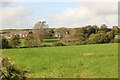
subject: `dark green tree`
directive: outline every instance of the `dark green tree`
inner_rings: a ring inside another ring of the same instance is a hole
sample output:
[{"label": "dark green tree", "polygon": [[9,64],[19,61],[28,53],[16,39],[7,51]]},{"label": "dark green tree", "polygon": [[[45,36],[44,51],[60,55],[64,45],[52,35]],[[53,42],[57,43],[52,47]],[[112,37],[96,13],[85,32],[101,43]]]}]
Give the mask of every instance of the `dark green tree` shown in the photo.
[{"label": "dark green tree", "polygon": [[[43,34],[39,34],[38,32],[37,33],[35,29],[33,34],[33,32],[29,32],[28,36],[26,37],[24,41],[25,43],[25,47],[37,47],[41,46],[42,41],[44,36]],[[41,30],[37,30],[39,31]],[[42,33],[42,32],[41,31],[41,33]],[[44,32],[43,31],[43,33],[44,33]]]},{"label": "dark green tree", "polygon": [[45,37],[52,37],[50,38],[54,37],[54,30],[53,29],[49,29],[48,31],[47,29],[47,36]]},{"label": "dark green tree", "polygon": [[97,26],[94,26],[89,25],[85,26],[86,31],[86,35],[85,33],[86,37],[91,36],[89,35],[94,33],[94,35],[97,31]]},{"label": "dark green tree", "polygon": [[117,35],[120,34],[120,28],[118,26],[114,26],[113,25],[112,30],[116,36]]},{"label": "dark green tree", "polygon": [[9,43],[7,39],[3,37],[0,37],[0,48],[4,48],[2,49],[6,48],[10,48],[10,47]]},{"label": "dark green tree", "polygon": [[18,46],[19,46],[20,42],[21,44],[20,37],[19,35],[13,35],[10,40],[10,46],[14,48]]},{"label": "dark green tree", "polygon": [[88,44],[89,43],[93,44],[91,43],[96,44],[108,43],[109,41],[109,39],[108,39],[106,34],[104,33],[98,33],[96,34],[91,34],[88,40]]},{"label": "dark green tree", "polygon": [[26,37],[24,43],[25,41],[25,47],[34,47],[35,45],[33,32],[29,32],[28,36]]},{"label": "dark green tree", "polygon": [[108,31],[106,35],[108,36],[105,38],[108,38],[109,42],[114,42],[114,38],[115,36],[113,31],[109,31],[109,33]]}]

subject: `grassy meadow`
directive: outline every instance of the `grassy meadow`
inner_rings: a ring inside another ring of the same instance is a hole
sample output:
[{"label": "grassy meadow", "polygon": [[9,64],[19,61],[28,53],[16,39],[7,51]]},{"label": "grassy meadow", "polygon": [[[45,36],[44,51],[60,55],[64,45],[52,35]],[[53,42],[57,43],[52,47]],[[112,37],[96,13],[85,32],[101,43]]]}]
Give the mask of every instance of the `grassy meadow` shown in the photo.
[{"label": "grassy meadow", "polygon": [[58,42],[60,40],[57,38],[53,38],[51,39],[43,39],[43,43],[41,44],[45,44],[50,45],[52,46],[54,42]]},{"label": "grassy meadow", "polygon": [[116,43],[112,43],[114,44],[96,44],[86,45],[72,46],[68,46],[50,47],[30,48],[12,49],[4,49],[3,52],[4,55],[7,56],[17,65],[24,68],[28,68],[29,72],[29,77],[34,78],[117,78],[118,76],[118,44]]}]

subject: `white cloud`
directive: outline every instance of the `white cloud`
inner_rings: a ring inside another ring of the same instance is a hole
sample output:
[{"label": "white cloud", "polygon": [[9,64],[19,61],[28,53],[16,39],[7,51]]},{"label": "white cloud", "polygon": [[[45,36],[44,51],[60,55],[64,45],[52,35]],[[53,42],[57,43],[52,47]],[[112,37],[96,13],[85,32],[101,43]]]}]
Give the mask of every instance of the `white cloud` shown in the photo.
[{"label": "white cloud", "polygon": [[17,18],[15,17],[19,18],[17,17],[22,17],[29,14],[30,12],[30,10],[24,7],[20,7],[22,6],[18,7],[8,7],[1,10],[0,11],[3,17],[3,20],[7,21],[5,20],[11,20],[13,18]]},{"label": "white cloud", "polygon": [[18,7],[6,7],[0,10],[0,15],[2,15],[1,18],[2,16],[2,21],[0,21],[2,23],[2,27],[3,29],[10,28],[8,29],[15,28],[22,28],[20,27],[24,25],[25,28],[27,26],[28,28],[28,22],[26,22],[28,18],[28,16],[31,12],[31,10],[27,8],[20,6]]},{"label": "white cloud", "polygon": [[66,25],[70,24],[71,26],[81,22],[82,21],[84,21],[88,19],[88,18],[92,18],[93,15],[94,17],[94,13],[92,12],[90,12],[90,10],[84,7],[80,7],[82,8],[74,8],[76,9],[67,8],[66,11],[62,12],[64,13],[54,15],[49,17],[48,20],[51,21],[55,22],[56,24],[54,25],[58,24],[56,25],[62,25],[60,26],[65,25]]},{"label": "white cloud", "polygon": [[76,8],[67,8],[64,12],[54,15],[52,15],[45,19],[48,20],[49,23],[53,25],[50,26],[54,26],[58,27],[62,26],[69,27],[76,27],[83,26],[88,24],[95,25],[102,25],[100,24],[104,23],[111,27],[111,26],[119,24],[116,22],[118,22],[117,15],[118,12],[117,9],[118,11],[117,7],[118,7],[117,3],[113,2],[101,2],[103,3],[94,2],[90,3],[92,2],[88,2],[84,3],[78,3],[79,6]]},{"label": "white cloud", "polygon": [[[74,8],[68,7],[70,8],[68,8],[64,11],[60,13],[53,15],[51,15],[45,18],[50,26],[55,27],[65,26],[66,27],[76,27],[83,26],[88,24],[92,24],[101,25],[102,23],[106,23],[108,26],[117,25],[118,23],[118,15],[117,17],[118,11],[118,3],[116,2],[96,2],[92,1],[94,2],[89,2],[89,0],[87,0],[87,2],[78,1],[78,7]],[[0,11],[0,20],[1,18],[0,22],[3,29],[10,28],[10,29],[13,28],[30,28],[32,26],[33,22],[30,23],[29,20],[30,20],[33,18],[29,19],[28,15],[32,14],[31,13],[31,10],[25,7],[11,7],[7,6],[5,7],[1,10]],[[5,0],[8,2],[12,1],[10,0]],[[16,0],[12,0],[14,2]],[[99,0],[95,0],[97,1]],[[114,0],[110,0],[112,1]]]}]

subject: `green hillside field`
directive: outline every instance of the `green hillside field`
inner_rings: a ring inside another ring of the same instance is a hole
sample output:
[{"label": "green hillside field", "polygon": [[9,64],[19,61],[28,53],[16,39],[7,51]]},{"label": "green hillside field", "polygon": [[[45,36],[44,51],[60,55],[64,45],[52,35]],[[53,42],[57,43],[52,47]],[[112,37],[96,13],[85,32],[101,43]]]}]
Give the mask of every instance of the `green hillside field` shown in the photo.
[{"label": "green hillside field", "polygon": [[3,55],[4,55],[10,58],[13,63],[18,66],[23,68],[27,68],[29,70],[29,74],[28,77],[33,78],[117,78],[118,76],[118,45],[117,43],[114,43],[110,44],[96,44],[86,45],[72,46],[68,46],[50,47],[30,48],[12,49],[3,49]]}]

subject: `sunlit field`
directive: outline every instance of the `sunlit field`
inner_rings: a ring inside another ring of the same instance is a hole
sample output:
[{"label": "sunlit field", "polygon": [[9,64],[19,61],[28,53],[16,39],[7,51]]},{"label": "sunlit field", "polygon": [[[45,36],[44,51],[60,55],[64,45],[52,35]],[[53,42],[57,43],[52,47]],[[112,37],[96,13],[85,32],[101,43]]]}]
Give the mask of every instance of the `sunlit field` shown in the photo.
[{"label": "sunlit field", "polygon": [[118,76],[118,44],[116,43],[112,44],[96,44],[88,45],[70,46],[51,47],[29,48],[13,49],[4,49],[3,52],[4,55],[9,57],[15,64],[23,68],[27,68],[29,71],[29,77],[34,78],[117,78]]}]

